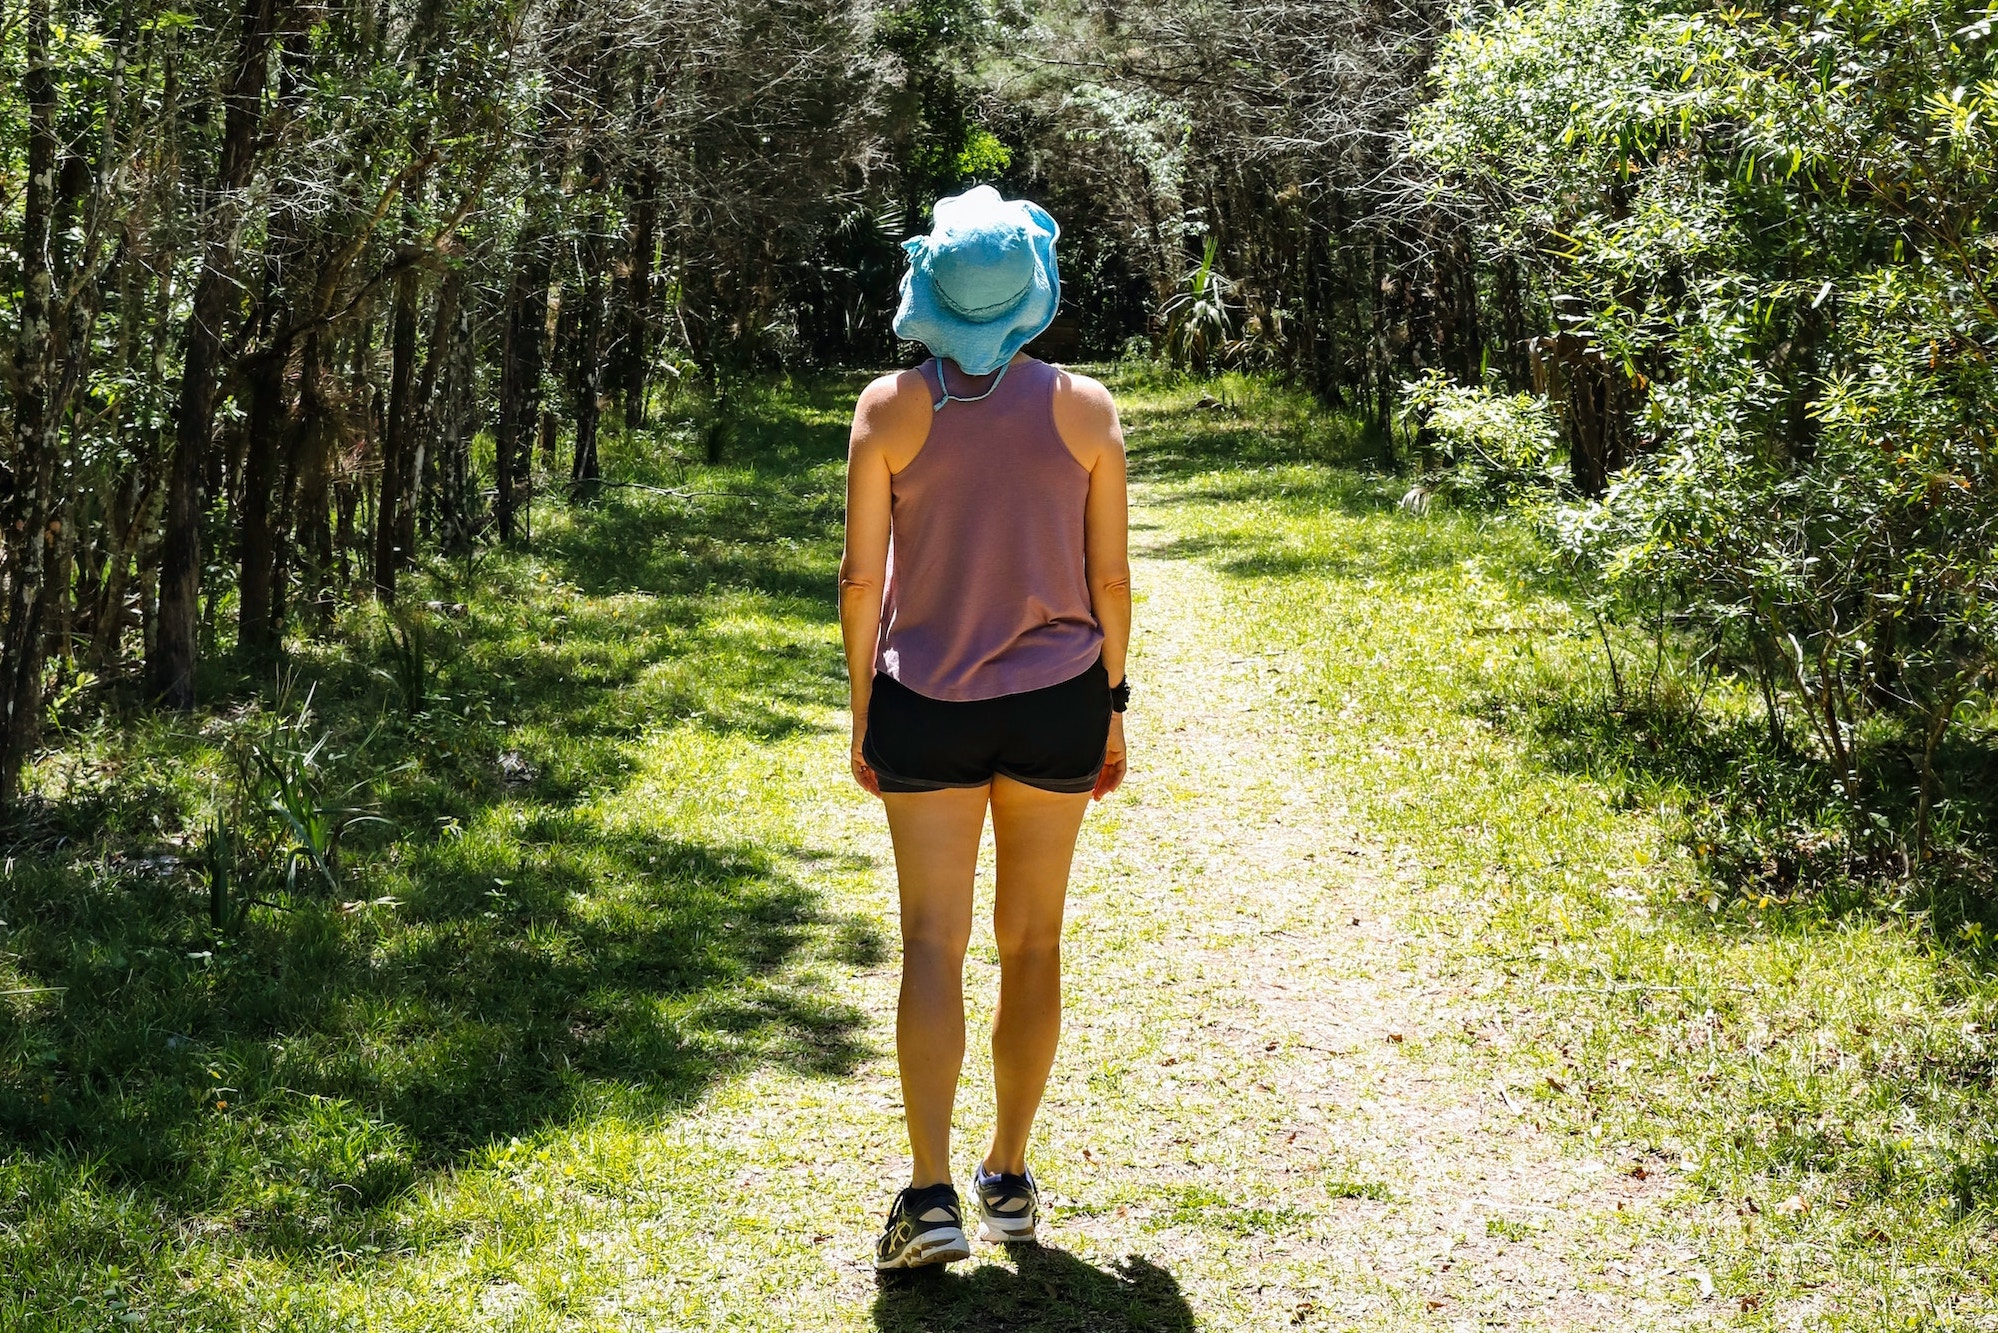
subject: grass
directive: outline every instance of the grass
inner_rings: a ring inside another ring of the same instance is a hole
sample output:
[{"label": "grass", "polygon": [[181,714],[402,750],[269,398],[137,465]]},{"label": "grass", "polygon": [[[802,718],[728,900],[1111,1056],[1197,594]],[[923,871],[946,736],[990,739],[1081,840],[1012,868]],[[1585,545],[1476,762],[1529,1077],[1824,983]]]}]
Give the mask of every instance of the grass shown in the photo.
[{"label": "grass", "polygon": [[[437,1196],[453,1182],[492,1180],[528,1146],[559,1142],[578,1125],[658,1122],[734,1071],[759,1062],[837,1074],[854,1064],[857,1013],[824,995],[819,970],[875,962],[885,949],[877,921],[831,912],[801,876],[838,880],[864,867],[787,820],[771,771],[828,727],[845,685],[830,618],[842,417],[826,396],[785,402],[745,467],[712,472],[692,502],[614,490],[600,505],[541,514],[534,551],[430,568],[406,602],[454,609],[423,614],[421,638],[356,608],[326,637],[292,643],[285,685],[209,676],[213,711],[182,721],[108,709],[72,733],[36,776],[43,796],[0,883],[0,1125],[15,1147],[0,1170],[11,1234],[0,1246],[0,1326],[89,1327],[141,1290],[152,1322],[182,1327],[262,1326],[250,1297],[272,1283],[328,1284],[389,1257],[457,1247],[475,1226]],[[336,892],[267,878],[239,930],[217,931],[197,870],[197,811],[263,803],[241,800],[241,749],[307,708],[293,757],[328,737],[307,774],[323,803],[357,800],[374,818],[345,836]],[[645,480],[666,480],[635,457],[612,460]]]},{"label": "grass", "polygon": [[[1619,1327],[1701,1318],[1747,1328],[1992,1328],[1991,1200],[1998,1164],[1990,1047],[1998,990],[1977,940],[1878,893],[1781,894],[1705,842],[1716,810],[1810,804],[1809,784],[1756,754],[1745,702],[1719,689],[1701,711],[1617,712],[1588,627],[1526,528],[1462,512],[1402,513],[1373,441],[1268,385],[1133,377],[1118,386],[1131,428],[1142,564],[1132,790],[1091,817],[1077,874],[1068,1030],[1039,1149],[1056,1245],[877,1289],[863,1253],[903,1154],[888,1038],[896,966],[885,840],[874,807],[839,780],[844,694],[833,598],[848,380],[773,387],[746,410],[721,468],[681,466],[658,437],[606,454],[612,487],[590,506],[540,505],[532,549],[428,566],[414,583],[421,633],[361,606],[290,650],[284,679],[211,664],[200,715],[152,718],[111,689],[69,700],[0,885],[0,1327],[36,1330],[755,1328],[1175,1329],[1607,1326],[1594,1307],[1495,1305],[1512,1265],[1621,1309]],[[303,806],[352,818],[324,879],[255,874],[291,836],[244,762],[252,743],[306,753]],[[1535,1175],[1614,1183],[1555,1208],[1480,1185],[1480,1154]],[[212,813],[235,820],[242,921],[210,912]],[[1677,1275],[1636,1295],[1615,1264],[1657,1251]],[[973,1017],[989,1016],[994,954],[980,942],[971,961]],[[973,1134],[990,1112],[975,1056],[960,1121]]]}]

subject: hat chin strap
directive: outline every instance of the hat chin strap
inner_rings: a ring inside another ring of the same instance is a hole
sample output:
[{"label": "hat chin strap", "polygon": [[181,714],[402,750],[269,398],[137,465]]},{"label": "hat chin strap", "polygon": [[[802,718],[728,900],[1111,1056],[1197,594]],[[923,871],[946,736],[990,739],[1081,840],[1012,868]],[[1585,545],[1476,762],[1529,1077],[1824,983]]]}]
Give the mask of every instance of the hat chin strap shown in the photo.
[{"label": "hat chin strap", "polygon": [[952,401],[972,403],[984,400],[997,391],[1012,363],[1011,357],[999,369],[992,383],[984,393],[969,397],[952,395],[948,390],[946,374],[944,368],[947,357],[938,356],[937,361],[939,383],[943,390],[943,396],[933,401],[933,414],[941,410],[944,405]]}]

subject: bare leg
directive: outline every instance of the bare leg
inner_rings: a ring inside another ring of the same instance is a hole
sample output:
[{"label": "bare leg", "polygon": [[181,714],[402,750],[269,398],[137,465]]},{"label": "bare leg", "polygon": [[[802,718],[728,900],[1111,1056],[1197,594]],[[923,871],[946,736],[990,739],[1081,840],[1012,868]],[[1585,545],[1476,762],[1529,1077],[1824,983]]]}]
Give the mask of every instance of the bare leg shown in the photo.
[{"label": "bare leg", "polygon": [[994,929],[1001,962],[1000,998],[992,1038],[997,1115],[994,1133],[984,1164],[989,1171],[1024,1172],[1027,1141],[1052,1065],[1060,1033],[1060,945],[1065,897],[1075,843],[1090,796],[1050,793],[1000,776],[992,782],[991,798],[997,858]]},{"label": "bare leg", "polygon": [[912,1157],[911,1184],[918,1187],[950,1181],[949,1146],[953,1105],[965,1046],[962,970],[971,927],[977,849],[984,822],[989,789],[983,788],[883,794],[896,857],[904,954],[896,1033],[897,1050]]}]

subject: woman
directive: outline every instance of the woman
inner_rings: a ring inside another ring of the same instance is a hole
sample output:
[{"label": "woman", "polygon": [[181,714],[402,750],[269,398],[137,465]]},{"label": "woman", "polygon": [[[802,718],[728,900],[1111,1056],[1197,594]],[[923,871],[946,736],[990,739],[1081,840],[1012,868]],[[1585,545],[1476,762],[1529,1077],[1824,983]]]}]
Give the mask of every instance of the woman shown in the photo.
[{"label": "woman", "polygon": [[875,1260],[884,1270],[948,1262],[971,1254],[949,1162],[951,1115],[965,1044],[961,967],[971,930],[977,848],[989,807],[998,855],[994,926],[1001,962],[1000,1000],[992,1037],[998,1123],[971,1177],[985,1241],[1032,1240],[1039,1206],[1026,1146],[1060,1034],[1060,932],[1073,848],[1088,801],[1113,792],[1125,776],[1124,663],[1131,619],[1124,454],[1115,408],[1102,385],[1025,356],[1020,349],[1052,320],[1059,299],[1054,221],[1038,206],[981,187],[937,202],[933,232],[904,243],[910,259],[894,328],[934,354],[922,367],[877,379],[861,394],[852,428],[841,615],[853,713],[852,776],[885,804],[897,863],[904,955],[896,1041],[913,1162],[910,1183],[895,1199]]}]

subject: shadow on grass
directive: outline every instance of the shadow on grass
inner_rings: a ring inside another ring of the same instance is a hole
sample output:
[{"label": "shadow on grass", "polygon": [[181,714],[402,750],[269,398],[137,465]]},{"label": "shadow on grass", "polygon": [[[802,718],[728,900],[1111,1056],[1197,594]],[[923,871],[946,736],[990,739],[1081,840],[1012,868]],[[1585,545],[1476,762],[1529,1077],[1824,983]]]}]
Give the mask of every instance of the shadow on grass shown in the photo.
[{"label": "shadow on grass", "polygon": [[1057,1249],[1025,1245],[1007,1247],[1014,1266],[984,1265],[962,1274],[937,1267],[883,1275],[872,1313],[875,1327],[885,1333],[943,1333],[958,1330],[1002,1330],[1028,1333],[1192,1333],[1197,1324],[1174,1276],[1148,1259],[1132,1256],[1113,1268],[1099,1268]]},{"label": "shadow on grass", "polygon": [[1149,481],[1182,481],[1218,473],[1238,473],[1293,466],[1342,469],[1352,472],[1373,467],[1387,456],[1385,442],[1357,417],[1317,406],[1303,393],[1233,374],[1205,382],[1191,380],[1163,389],[1143,381],[1130,386],[1113,366],[1103,376],[1122,407],[1134,478]]},{"label": "shadow on grass", "polygon": [[[1472,518],[1448,515],[1412,516],[1396,508],[1399,484],[1347,471],[1289,467],[1257,472],[1227,472],[1175,488],[1155,502],[1170,506],[1240,506],[1225,527],[1184,536],[1152,546],[1150,553],[1168,558],[1206,560],[1222,573],[1244,579],[1319,576],[1338,579],[1403,578],[1457,566],[1479,542],[1466,536]],[[1318,531],[1315,540],[1299,541],[1296,519],[1328,516],[1356,521],[1333,531]]]},{"label": "shadow on grass", "polygon": [[297,898],[282,912],[257,912],[241,934],[218,941],[201,928],[183,884],[18,871],[6,897],[16,978],[47,991],[0,1012],[0,1131],[18,1147],[63,1158],[101,1185],[147,1188],[174,1212],[218,1215],[237,1231],[287,1252],[381,1240],[381,1207],[424,1172],[459,1162],[486,1143],[529,1134],[608,1107],[636,1116],[665,1114],[685,1104],[731,1066],[761,1058],[828,1075],[846,1072],[858,1058],[861,1016],[780,969],[814,933],[847,935],[838,947],[864,956],[880,946],[821,916],[809,892],[776,871],[762,850],[633,837],[567,836],[546,820],[513,848],[448,846],[418,852],[396,903],[346,906]]},{"label": "shadow on grass", "polygon": [[[1620,704],[1612,695],[1575,685],[1562,690],[1485,700],[1486,718],[1522,733],[1551,767],[1600,782],[1633,806],[1669,805],[1682,811],[1682,833],[1714,880],[1745,897],[1822,918],[1889,905],[1896,911],[1927,910],[1943,947],[1988,948],[1998,912],[1992,893],[1992,867],[1998,864],[1998,754],[1989,743],[1959,732],[1937,755],[1932,862],[1913,882],[1906,878],[1908,833],[1915,825],[1919,780],[1910,741],[1873,737],[1864,810],[1855,815],[1839,798],[1828,768],[1796,737],[1773,737],[1766,719],[1701,710],[1675,694],[1648,699],[1635,694]],[[1979,932],[1959,930],[1967,922],[1980,922]]]},{"label": "shadow on grass", "polygon": [[[49,763],[36,816],[9,830],[0,921],[0,1186],[36,1200],[33,1232],[54,1238],[52,1217],[94,1218],[54,1249],[0,1246],[0,1282],[71,1263],[140,1262],[163,1234],[227,1233],[255,1250],[319,1257],[412,1244],[402,1200],[412,1185],[481,1160],[485,1149],[608,1111],[639,1118],[671,1115],[732,1070],[758,1060],[836,1076],[857,1060],[863,1015],[829,999],[811,969],[878,959],[886,948],[869,923],[830,916],[794,868],[853,869],[840,853],[741,836],[630,830],[598,805],[629,788],[641,739],[675,726],[709,734],[744,761],[845,698],[834,598],[842,426],[830,426],[839,392],[759,398],[728,467],[689,487],[742,493],[697,499],[614,491],[594,505],[544,511],[533,553],[489,552],[471,567],[441,561],[412,577],[405,599],[453,607],[431,615],[423,698],[401,698],[381,616],[357,607],[333,634],[294,644],[292,712],[310,683],[327,797],[346,791],[389,821],[347,839],[338,893],[275,894],[233,931],[214,927],[195,861],[196,817],[227,777],[227,737],[282,700],[220,664],[203,679],[216,702],[191,721],[107,710]],[[696,769],[651,775],[682,793],[718,779]],[[745,817],[783,795],[735,792]]]}]

